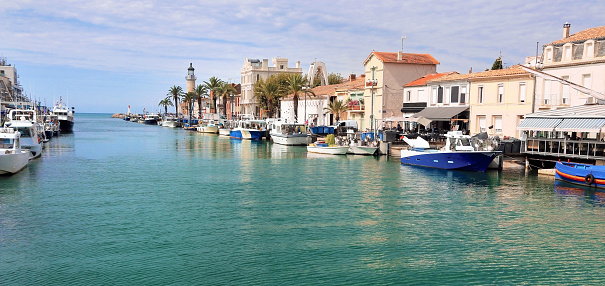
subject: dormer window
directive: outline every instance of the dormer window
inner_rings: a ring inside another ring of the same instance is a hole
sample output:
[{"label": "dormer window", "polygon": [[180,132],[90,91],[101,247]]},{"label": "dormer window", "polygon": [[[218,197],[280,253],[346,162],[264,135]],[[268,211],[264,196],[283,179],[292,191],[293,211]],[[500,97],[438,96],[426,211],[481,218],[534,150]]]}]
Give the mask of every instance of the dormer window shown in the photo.
[{"label": "dormer window", "polygon": [[553,48],[554,47],[550,46],[545,49],[545,62],[547,62],[548,63],[553,61]]},{"label": "dormer window", "polygon": [[595,54],[595,45],[594,40],[589,40],[584,43],[584,53],[583,58],[587,59],[594,58]]},{"label": "dormer window", "polygon": [[572,51],[573,45],[570,43],[563,45],[563,54],[562,61],[571,61],[572,59]]}]

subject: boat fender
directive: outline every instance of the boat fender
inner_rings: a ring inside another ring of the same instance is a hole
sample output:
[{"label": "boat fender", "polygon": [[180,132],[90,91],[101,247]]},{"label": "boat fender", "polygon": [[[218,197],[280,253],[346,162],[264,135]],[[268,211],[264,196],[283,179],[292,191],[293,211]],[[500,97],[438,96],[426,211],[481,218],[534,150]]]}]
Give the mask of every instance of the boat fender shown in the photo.
[{"label": "boat fender", "polygon": [[585,176],[585,183],[589,185],[592,185],[594,181],[594,176],[591,174],[589,174]]}]

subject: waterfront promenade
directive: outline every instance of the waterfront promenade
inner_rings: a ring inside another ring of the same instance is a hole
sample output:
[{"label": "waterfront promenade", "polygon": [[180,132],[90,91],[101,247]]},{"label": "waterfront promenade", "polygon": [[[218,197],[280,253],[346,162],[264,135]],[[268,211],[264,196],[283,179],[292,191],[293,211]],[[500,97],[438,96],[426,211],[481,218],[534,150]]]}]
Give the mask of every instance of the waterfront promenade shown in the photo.
[{"label": "waterfront promenade", "polygon": [[51,140],[41,158],[16,175],[0,178],[0,274],[1,285],[163,285],[170,284],[203,285],[467,285],[569,284],[598,285],[605,281],[601,268],[605,258],[601,236],[604,226],[605,194],[570,186],[555,186],[553,181],[518,169],[481,173],[457,172],[404,166],[391,157],[339,156],[333,157],[307,155],[305,147],[286,147],[263,141],[251,142],[169,128],[132,123],[110,118],[111,114],[78,114],[74,133]]}]

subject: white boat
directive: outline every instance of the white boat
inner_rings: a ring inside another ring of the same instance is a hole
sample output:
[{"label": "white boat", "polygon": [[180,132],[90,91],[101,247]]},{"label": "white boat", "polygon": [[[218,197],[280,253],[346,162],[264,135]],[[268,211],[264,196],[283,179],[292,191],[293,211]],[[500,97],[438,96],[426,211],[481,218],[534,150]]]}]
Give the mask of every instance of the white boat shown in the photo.
[{"label": "white boat", "polygon": [[219,128],[219,135],[222,136],[230,136],[231,129],[226,127],[221,127],[223,128]]},{"label": "white boat", "polygon": [[20,110],[16,109],[9,112],[8,120],[5,124],[5,127],[9,127],[14,129],[20,133],[20,139],[21,147],[30,151],[31,153],[31,158],[36,158],[40,156],[42,151],[42,138],[40,137],[36,114],[34,110]]},{"label": "white boat", "polygon": [[71,111],[68,106],[63,102],[61,96],[60,99],[53,108],[52,115],[56,115],[59,122],[60,131],[65,133],[69,133],[73,132],[74,121],[73,110],[73,106]]},{"label": "white boat", "polygon": [[256,140],[261,140],[267,137],[267,128],[265,120],[242,120],[244,121],[239,121],[237,127],[233,128],[230,133],[231,138],[239,139]]},{"label": "white boat", "polygon": [[378,147],[366,146],[349,146],[348,153],[358,155],[374,155],[378,149]]},{"label": "white boat", "polygon": [[176,116],[175,116],[171,114],[165,114],[162,118],[161,122],[161,126],[166,127],[174,128],[179,127],[179,124],[177,119]]},{"label": "white boat", "polygon": [[286,123],[282,121],[275,121],[270,124],[270,135],[274,143],[284,145],[299,145],[303,146],[308,144],[308,135],[306,131],[306,126],[303,124]]},{"label": "white boat", "polygon": [[144,123],[148,125],[158,125],[158,122],[160,119],[158,115],[154,113],[148,113],[144,115]]},{"label": "white boat", "polygon": [[313,153],[323,154],[336,155],[346,155],[347,152],[349,148],[348,146],[330,146],[326,143],[312,143],[307,146],[307,151]]},{"label": "white boat", "polygon": [[24,168],[28,164],[30,156],[30,152],[21,149],[20,140],[20,133],[11,128],[0,128],[0,174],[13,174],[18,172]]},{"label": "white boat", "polygon": [[212,119],[202,119],[200,122],[199,126],[197,127],[197,131],[201,133],[207,133],[218,134],[219,132],[219,125]]}]

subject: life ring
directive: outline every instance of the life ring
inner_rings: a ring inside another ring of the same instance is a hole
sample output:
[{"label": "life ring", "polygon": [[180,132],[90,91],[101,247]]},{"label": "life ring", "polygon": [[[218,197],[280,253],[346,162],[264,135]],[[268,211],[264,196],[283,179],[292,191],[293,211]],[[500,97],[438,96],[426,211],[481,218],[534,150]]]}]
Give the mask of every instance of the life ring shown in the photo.
[{"label": "life ring", "polygon": [[594,176],[591,174],[589,174],[585,176],[585,183],[589,185],[592,185],[594,182]]}]

